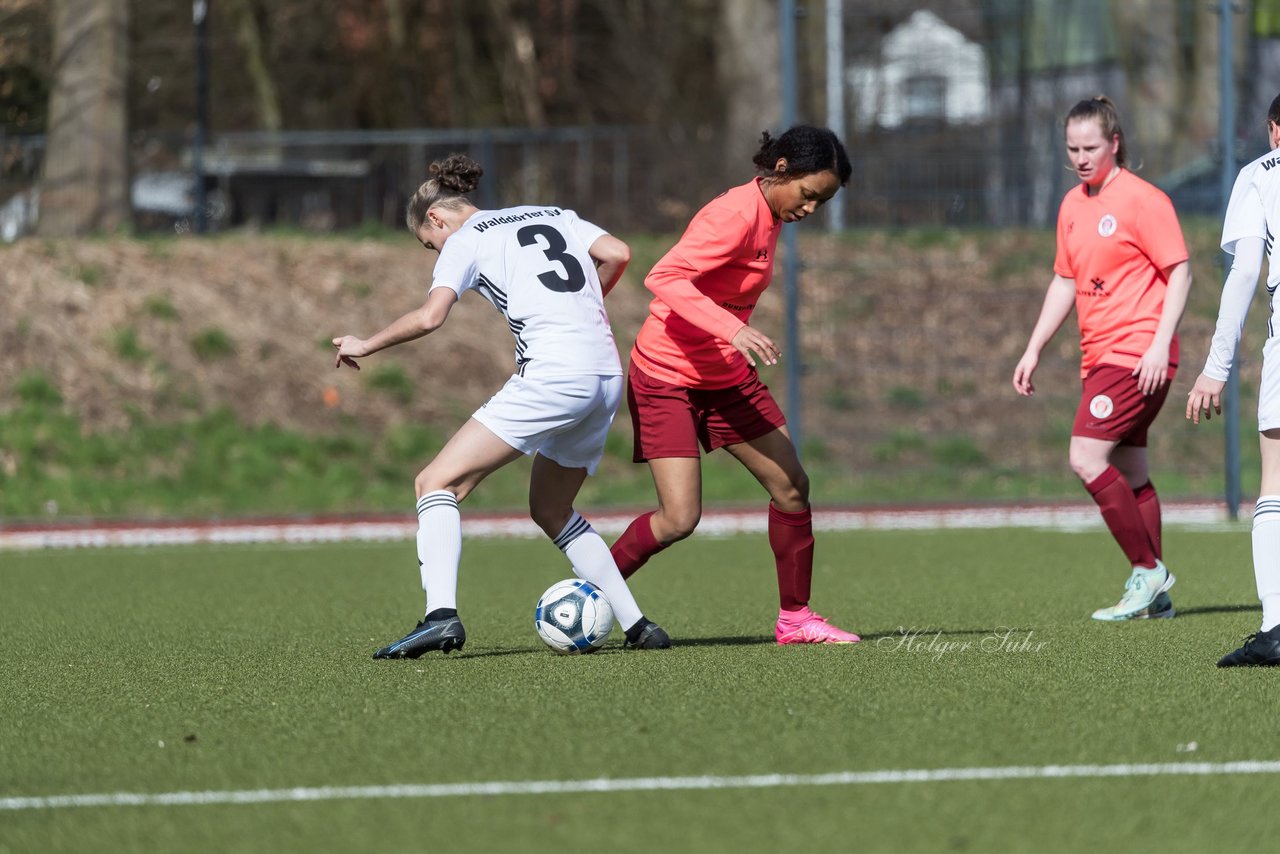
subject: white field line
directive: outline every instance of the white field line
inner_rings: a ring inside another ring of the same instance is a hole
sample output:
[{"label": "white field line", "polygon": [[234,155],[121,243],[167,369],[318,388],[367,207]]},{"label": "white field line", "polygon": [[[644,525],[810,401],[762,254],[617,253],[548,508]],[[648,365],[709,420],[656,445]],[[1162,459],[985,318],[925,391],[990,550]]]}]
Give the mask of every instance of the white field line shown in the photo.
[{"label": "white field line", "polygon": [[571,781],[499,781],[484,783],[428,784],[214,791],[185,791],[151,794],[120,792],[116,793],[0,798],[0,810],[11,811],[89,807],[137,806],[190,806],[343,800],[418,799],[479,796],[593,793],[730,789],[761,789],[789,787],[979,781],[1266,774],[1280,774],[1280,761],[1242,761],[1221,763],[1067,765],[852,771],[810,775],[784,775],[612,778]]},{"label": "white field line", "polygon": [[[177,545],[403,541],[415,538],[417,522],[410,518],[403,520],[215,523],[182,525],[109,525],[77,527],[55,526],[5,530],[0,519],[0,551],[88,547]],[[1073,530],[1095,530],[1103,525],[1094,505],[1085,503],[1067,506],[979,507],[927,509],[814,509],[814,527],[817,531],[968,529],[1016,527]],[[542,532],[525,516],[471,516],[463,514],[463,534],[475,537],[540,537]],[[697,530],[705,536],[767,531],[766,512],[706,511]],[[1221,527],[1227,520],[1221,503],[1166,503],[1164,511],[1165,524]],[[631,523],[632,515],[591,514],[588,519],[601,534],[617,536]],[[1249,518],[1252,508],[1241,507],[1241,518]]]}]

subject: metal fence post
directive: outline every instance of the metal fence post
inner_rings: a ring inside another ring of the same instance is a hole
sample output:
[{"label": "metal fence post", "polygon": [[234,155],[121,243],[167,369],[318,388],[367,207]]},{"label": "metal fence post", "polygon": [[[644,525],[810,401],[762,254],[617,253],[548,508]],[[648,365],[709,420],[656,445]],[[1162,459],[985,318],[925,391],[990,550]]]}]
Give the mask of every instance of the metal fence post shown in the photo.
[{"label": "metal fence post", "polygon": [[192,149],[192,167],[194,175],[194,227],[196,232],[202,234],[207,231],[207,204],[203,158],[208,122],[208,58],[207,21],[209,0],[193,0],[193,22],[195,27],[196,93],[196,109],[194,135]]},{"label": "metal fence post", "polygon": [[[1224,216],[1235,178],[1235,133],[1234,48],[1232,36],[1233,0],[1219,0],[1220,31],[1220,144],[1222,151],[1221,186],[1221,202]],[[1225,456],[1225,499],[1228,518],[1233,521],[1237,520],[1241,498],[1239,384],[1238,346],[1226,388],[1224,404]],[[1224,275],[1230,269],[1231,258],[1223,252]]]},{"label": "metal fence post", "polygon": [[[845,142],[843,43],[843,0],[826,0],[826,77],[827,125],[841,140]],[[844,229],[844,193],[839,192],[827,203],[828,215],[827,222],[829,232],[839,232]]]},{"label": "metal fence post", "polygon": [[[798,265],[795,223],[783,225],[783,256],[785,311],[785,370],[787,389],[786,415],[791,435],[797,454],[801,453],[803,434],[801,379],[801,354],[798,319],[799,308],[798,285]],[[796,0],[784,0],[780,5],[781,55],[782,61],[782,123],[784,130],[795,124],[797,112]]]}]

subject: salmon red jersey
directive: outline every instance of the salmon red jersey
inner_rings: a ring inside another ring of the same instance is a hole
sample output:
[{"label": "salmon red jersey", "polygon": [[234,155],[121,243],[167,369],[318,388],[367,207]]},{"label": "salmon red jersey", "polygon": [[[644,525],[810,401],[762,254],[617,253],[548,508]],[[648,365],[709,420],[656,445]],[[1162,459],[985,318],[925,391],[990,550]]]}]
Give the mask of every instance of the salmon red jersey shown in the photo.
[{"label": "salmon red jersey", "polygon": [[758,180],[730,189],[711,201],[696,214],[678,243],[657,263],[644,282],[655,295],[631,353],[633,363],[646,374],[667,383],[689,388],[722,388],[738,384],[750,375],[751,369],[745,357],[729,343],[747,323],[758,299],[770,283],[780,225],[771,212]]},{"label": "salmon red jersey", "polygon": [[[1075,282],[1077,315],[1081,332],[1082,378],[1098,363],[1134,369],[1152,342],[1163,310],[1167,284],[1162,271],[1188,259],[1188,252],[1172,203],[1162,191],[1124,169],[1092,198],[1082,183],[1067,193],[1060,207],[1057,229],[1057,249],[1054,272]],[[1175,333],[1170,346],[1170,368],[1177,367],[1179,342]]]}]

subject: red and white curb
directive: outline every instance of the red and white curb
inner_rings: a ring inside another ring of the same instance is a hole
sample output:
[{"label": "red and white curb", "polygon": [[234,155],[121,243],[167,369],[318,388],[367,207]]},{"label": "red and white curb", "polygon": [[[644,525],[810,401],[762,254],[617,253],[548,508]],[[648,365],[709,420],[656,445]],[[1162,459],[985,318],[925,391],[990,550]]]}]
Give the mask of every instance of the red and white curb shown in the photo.
[{"label": "red and white curb", "polygon": [[[0,551],[205,544],[273,544],[401,541],[413,539],[417,531],[416,519],[386,518],[347,518],[135,523],[121,522],[6,525],[0,519]],[[1092,504],[944,507],[814,508],[814,529],[820,531],[967,529],[1020,527],[1065,530],[1093,530],[1103,523]],[[510,514],[470,514],[463,512],[463,535],[474,537],[537,537],[543,534],[527,517]],[[762,510],[706,510],[697,529],[703,535],[725,535],[767,531],[767,514]],[[1166,525],[1225,526],[1228,520],[1222,502],[1170,502],[1162,507]],[[604,535],[616,536],[626,529],[636,513],[588,513],[589,522]],[[1238,518],[1249,519],[1253,507],[1242,506]]]}]

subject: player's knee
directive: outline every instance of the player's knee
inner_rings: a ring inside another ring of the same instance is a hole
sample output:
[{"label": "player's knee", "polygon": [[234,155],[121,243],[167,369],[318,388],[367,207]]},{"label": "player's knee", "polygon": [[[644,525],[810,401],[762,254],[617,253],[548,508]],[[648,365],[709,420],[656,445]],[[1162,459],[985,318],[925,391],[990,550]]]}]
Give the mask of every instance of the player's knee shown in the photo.
[{"label": "player's knee", "polygon": [[437,491],[442,488],[436,485],[436,480],[432,478],[428,470],[423,469],[416,477],[414,482],[416,498],[419,498],[433,491]]},{"label": "player's knee", "polygon": [[806,473],[802,471],[782,488],[775,491],[771,496],[773,503],[781,509],[791,512],[798,512],[809,505],[810,482]]},{"label": "player's knee", "polygon": [[654,531],[656,537],[664,546],[689,537],[695,530],[700,520],[701,513],[699,508],[673,513],[664,511],[659,518],[655,518]]},{"label": "player's knee", "polygon": [[545,503],[537,504],[531,501],[529,507],[530,518],[547,536],[553,539],[562,532],[572,513],[572,508],[564,507],[548,507]]},{"label": "player's knee", "polygon": [[459,502],[466,498],[470,491],[465,484],[459,484],[447,482],[432,472],[429,467],[419,473],[415,479],[415,494],[418,499],[431,492],[448,491],[453,493]]},{"label": "player's knee", "polygon": [[1106,458],[1099,458],[1094,455],[1073,451],[1068,458],[1071,469],[1082,482],[1086,484],[1094,480],[1106,470],[1108,463]]}]

